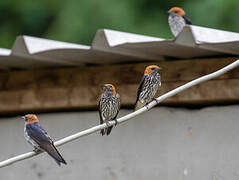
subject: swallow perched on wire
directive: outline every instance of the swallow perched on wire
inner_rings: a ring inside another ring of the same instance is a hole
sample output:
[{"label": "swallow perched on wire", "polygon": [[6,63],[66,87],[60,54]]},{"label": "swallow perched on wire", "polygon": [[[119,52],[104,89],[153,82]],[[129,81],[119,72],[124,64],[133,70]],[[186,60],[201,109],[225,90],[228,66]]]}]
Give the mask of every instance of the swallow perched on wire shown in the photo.
[{"label": "swallow perched on wire", "polygon": [[109,126],[109,121],[115,120],[116,124],[115,124],[116,126],[117,122],[116,118],[119,112],[120,106],[120,96],[116,91],[115,87],[111,84],[105,84],[103,88],[103,92],[100,97],[99,104],[99,108],[100,124],[106,123],[108,127],[102,130],[101,131],[102,137],[105,133],[108,135],[109,135],[113,127],[114,126]]},{"label": "swallow perched on wire", "polygon": [[172,8],[168,11],[169,15],[168,17],[168,21],[171,31],[175,37],[178,36],[178,35],[183,29],[186,24],[190,25],[192,24],[191,21],[188,16],[187,17],[183,9],[178,7],[174,7]]},{"label": "swallow perched on wire", "polygon": [[34,151],[36,152],[40,151],[44,151],[48,153],[56,162],[60,167],[61,163],[66,164],[68,164],[66,162],[56,148],[53,141],[47,133],[41,126],[37,117],[35,114],[28,114],[22,117],[25,121],[24,132],[24,136],[29,143],[34,147]]},{"label": "swallow perched on wire", "polygon": [[145,70],[138,89],[136,102],[135,109],[136,110],[140,109],[141,108],[152,101],[158,89],[161,85],[161,78],[159,73],[158,73],[161,68],[156,65],[149,65],[151,66],[147,66]]}]

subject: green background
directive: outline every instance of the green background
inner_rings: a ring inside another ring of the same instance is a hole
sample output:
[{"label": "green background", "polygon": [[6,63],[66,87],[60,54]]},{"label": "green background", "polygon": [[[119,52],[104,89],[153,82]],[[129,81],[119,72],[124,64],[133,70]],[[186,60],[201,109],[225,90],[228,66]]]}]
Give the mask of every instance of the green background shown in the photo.
[{"label": "green background", "polygon": [[101,28],[105,28],[165,38],[172,38],[167,21],[167,12],[171,7],[176,6],[182,7],[190,18],[195,26],[196,25],[225,30],[239,32],[239,22],[238,18],[239,8],[239,0],[186,0],[182,1],[176,0],[169,1],[157,0],[64,0],[2,0],[0,2],[0,47],[7,48],[11,48],[15,40],[17,35],[27,35],[63,41],[90,45],[93,38],[97,30]]}]

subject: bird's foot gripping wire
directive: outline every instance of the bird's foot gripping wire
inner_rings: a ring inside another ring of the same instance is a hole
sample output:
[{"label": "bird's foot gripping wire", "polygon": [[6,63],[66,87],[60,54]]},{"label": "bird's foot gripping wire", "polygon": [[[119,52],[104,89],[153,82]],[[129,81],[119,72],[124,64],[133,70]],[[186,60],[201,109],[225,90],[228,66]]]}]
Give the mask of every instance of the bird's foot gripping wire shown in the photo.
[{"label": "bird's foot gripping wire", "polygon": [[34,147],[33,152],[38,153],[42,152],[41,151],[38,147]]},{"label": "bird's foot gripping wire", "polygon": [[[149,105],[150,103],[149,101],[145,106],[148,111],[149,109]],[[151,102],[154,101],[156,101],[157,104],[160,102],[156,99],[158,98],[153,98],[153,100]]]},{"label": "bird's foot gripping wire", "polygon": [[111,126],[109,121],[106,121],[107,128],[108,127],[110,127]]},{"label": "bird's foot gripping wire", "polygon": [[156,101],[157,105],[159,102],[157,98],[153,98],[153,101]]},{"label": "bird's foot gripping wire", "polygon": [[114,119],[115,123],[115,127],[118,123],[117,119]]}]

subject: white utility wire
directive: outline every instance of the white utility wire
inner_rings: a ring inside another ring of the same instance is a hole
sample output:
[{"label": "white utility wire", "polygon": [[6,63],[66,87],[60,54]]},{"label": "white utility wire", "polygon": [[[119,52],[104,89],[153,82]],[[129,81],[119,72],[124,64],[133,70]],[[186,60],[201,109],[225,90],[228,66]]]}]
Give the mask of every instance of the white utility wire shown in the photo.
[{"label": "white utility wire", "polygon": [[[238,60],[213,73],[206,75],[194,80],[187,83],[159,97],[155,100],[150,103],[146,106],[134,112],[122,117],[118,119],[117,120],[118,124],[125,122],[142,113],[147,111],[156,105],[164,100],[177,94],[180,92],[185,90],[200,83],[210,80],[223,74],[239,66],[239,60]],[[69,136],[55,142],[55,146],[60,146],[84,136],[91,134],[107,127],[105,123],[104,124],[98,125],[88,129]],[[29,152],[24,154],[8,159],[4,161],[0,162],[0,168],[10,165],[18,161],[23,161],[21,160],[27,159],[39,154],[40,153],[30,152]],[[116,121],[112,121],[111,120],[110,125],[114,125]]]}]

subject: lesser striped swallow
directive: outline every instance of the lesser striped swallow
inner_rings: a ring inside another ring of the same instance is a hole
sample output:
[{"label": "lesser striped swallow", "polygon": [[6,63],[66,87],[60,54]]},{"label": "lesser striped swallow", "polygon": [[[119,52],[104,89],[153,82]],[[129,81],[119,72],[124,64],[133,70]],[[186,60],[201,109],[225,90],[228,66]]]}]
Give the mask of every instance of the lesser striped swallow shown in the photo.
[{"label": "lesser striped swallow", "polygon": [[[109,121],[114,120],[116,121],[116,122],[115,126],[117,124],[116,118],[119,112],[120,106],[120,96],[116,91],[115,87],[111,84],[105,84],[103,88],[103,92],[100,97],[99,104],[99,108],[100,124],[106,123],[107,125]],[[108,135],[109,135],[113,127],[111,126],[101,130],[102,137],[105,133]]]},{"label": "lesser striped swallow", "polygon": [[44,151],[48,153],[56,162],[60,167],[61,163],[66,164],[68,164],[66,162],[56,148],[52,139],[42,127],[40,124],[38,119],[36,115],[34,114],[28,114],[22,117],[25,121],[24,132],[24,136],[29,143],[34,147],[34,151],[36,152],[40,151]]},{"label": "lesser striped swallow", "polygon": [[176,7],[171,8],[168,12],[169,14],[168,18],[168,21],[171,31],[175,37],[178,36],[178,35],[183,29],[186,24],[190,25],[192,24],[190,19],[189,18],[185,13],[185,12],[182,8]]},{"label": "lesser striped swallow", "polygon": [[142,78],[137,92],[137,96],[135,106],[135,110],[137,110],[141,108],[152,101],[158,89],[161,85],[161,78],[159,73],[158,72],[161,68],[156,65],[149,65],[151,66],[147,66],[144,72],[144,74]]}]

